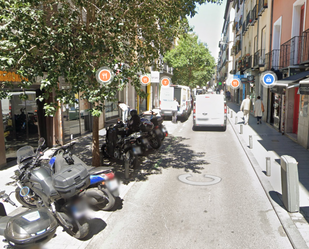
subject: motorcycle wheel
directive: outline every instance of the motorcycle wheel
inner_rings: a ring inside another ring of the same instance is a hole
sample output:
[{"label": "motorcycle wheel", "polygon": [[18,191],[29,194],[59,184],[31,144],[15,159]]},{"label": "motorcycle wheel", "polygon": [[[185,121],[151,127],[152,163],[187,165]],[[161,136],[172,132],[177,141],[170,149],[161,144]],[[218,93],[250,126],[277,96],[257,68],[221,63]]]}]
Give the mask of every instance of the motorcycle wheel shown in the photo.
[{"label": "motorcycle wheel", "polygon": [[96,206],[99,210],[100,209],[104,211],[112,211],[114,207],[115,203],[115,198],[109,190],[105,188],[102,188],[101,190],[106,197],[107,197],[108,201],[108,203],[102,207],[103,206],[99,204]]},{"label": "motorcycle wheel", "polygon": [[29,208],[35,208],[37,207],[36,202],[35,200],[31,201],[33,200],[27,200],[27,198],[22,197],[20,194],[20,189],[19,187],[15,189],[15,196],[17,201],[21,204],[22,204],[22,206]]},{"label": "motorcycle wheel", "polygon": [[159,149],[161,145],[161,139],[157,136],[151,136],[149,139],[149,143],[152,148],[155,149]]},{"label": "motorcycle wheel", "polygon": [[89,233],[89,224],[86,219],[79,220],[79,227],[75,220],[74,219],[69,217],[67,214],[63,213],[58,213],[65,222],[71,225],[72,225],[73,229],[69,229],[63,224],[62,223],[61,219],[59,220],[58,218],[59,223],[63,226],[64,232],[65,230],[68,234],[77,239],[82,239],[86,237]]},{"label": "motorcycle wheel", "polygon": [[107,148],[106,144],[103,144],[101,148],[103,156],[103,157],[108,158],[110,158],[106,151],[107,150],[106,146]]}]

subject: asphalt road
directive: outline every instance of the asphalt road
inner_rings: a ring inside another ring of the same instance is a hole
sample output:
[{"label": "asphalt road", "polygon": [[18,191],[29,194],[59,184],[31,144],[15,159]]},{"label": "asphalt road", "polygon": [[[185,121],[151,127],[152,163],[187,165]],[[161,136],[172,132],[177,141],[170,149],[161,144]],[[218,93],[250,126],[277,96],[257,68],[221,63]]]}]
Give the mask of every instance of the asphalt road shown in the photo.
[{"label": "asphalt road", "polygon": [[[245,248],[292,248],[290,243],[262,187],[236,137],[230,126],[228,124],[226,132],[211,130],[203,131],[192,131],[192,115],[187,122],[173,124],[169,121],[164,121],[170,133],[170,135],[157,153],[149,155],[148,159],[141,163],[141,171],[131,179],[137,181],[130,189],[124,199],[122,208],[114,212],[106,221],[106,227],[89,241],[86,248],[124,249],[151,248]],[[213,182],[213,178],[205,178],[205,174],[221,181]],[[179,176],[183,178],[185,182],[179,180]],[[204,187],[200,184],[209,184]],[[193,176],[185,176],[189,173]]]}]

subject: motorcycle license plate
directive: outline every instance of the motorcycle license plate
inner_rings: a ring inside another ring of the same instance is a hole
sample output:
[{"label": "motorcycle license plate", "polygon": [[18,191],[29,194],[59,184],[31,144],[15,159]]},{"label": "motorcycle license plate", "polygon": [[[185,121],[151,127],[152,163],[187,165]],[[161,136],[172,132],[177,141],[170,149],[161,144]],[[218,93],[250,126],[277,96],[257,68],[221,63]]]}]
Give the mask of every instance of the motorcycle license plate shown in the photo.
[{"label": "motorcycle license plate", "polygon": [[134,154],[137,155],[141,154],[141,148],[138,146],[132,148]]},{"label": "motorcycle license plate", "polygon": [[109,190],[113,191],[117,189],[119,185],[117,180],[115,179],[108,181],[106,184]]},{"label": "motorcycle license plate", "polygon": [[155,130],[155,131],[157,135],[161,135],[161,131],[158,129]]},{"label": "motorcycle license plate", "polygon": [[71,207],[71,209],[73,214],[76,219],[78,219],[85,216],[86,215],[87,205],[84,201],[80,201],[76,203]]}]

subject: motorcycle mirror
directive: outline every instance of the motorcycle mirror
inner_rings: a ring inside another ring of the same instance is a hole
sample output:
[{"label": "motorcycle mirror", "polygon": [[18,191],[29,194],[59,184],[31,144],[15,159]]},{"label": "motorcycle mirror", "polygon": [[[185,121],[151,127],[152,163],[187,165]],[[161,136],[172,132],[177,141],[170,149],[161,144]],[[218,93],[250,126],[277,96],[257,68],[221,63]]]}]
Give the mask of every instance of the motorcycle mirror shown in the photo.
[{"label": "motorcycle mirror", "polygon": [[5,191],[0,191],[0,197],[2,197],[5,193]]},{"label": "motorcycle mirror", "polygon": [[38,142],[39,147],[42,147],[45,143],[45,139],[42,137],[41,137]]}]

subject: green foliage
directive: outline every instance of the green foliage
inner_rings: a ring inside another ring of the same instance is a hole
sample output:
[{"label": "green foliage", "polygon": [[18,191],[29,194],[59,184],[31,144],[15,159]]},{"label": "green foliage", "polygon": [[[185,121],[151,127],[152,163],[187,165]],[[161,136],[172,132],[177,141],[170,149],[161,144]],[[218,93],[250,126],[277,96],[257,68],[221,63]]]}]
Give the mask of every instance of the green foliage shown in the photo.
[{"label": "green foliage", "polygon": [[[41,85],[42,95],[37,98],[41,101],[45,101],[44,107],[47,114],[51,115],[58,107],[58,103],[75,103],[75,93],[82,92],[81,97],[93,104],[93,114],[97,116],[105,107],[101,104],[105,100],[114,100],[118,92],[128,83],[133,85],[143,99],[147,95],[140,90],[140,84],[137,73],[145,73],[146,67],[155,65],[160,54],[164,54],[170,47],[175,36],[188,32],[189,28],[186,24],[186,16],[194,16],[196,12],[196,5],[211,2],[221,3],[221,0],[147,0],[133,1],[71,0],[0,0],[0,70],[12,71],[28,79],[18,84],[21,89],[27,89],[34,83],[39,81]],[[95,71],[102,66],[108,66],[113,69],[121,63],[121,70],[112,83],[103,86],[99,85],[95,79]],[[0,90],[2,98],[6,96],[6,89],[14,87],[10,82],[4,82]]]},{"label": "green foliage", "polygon": [[172,81],[174,84],[185,85],[189,86],[192,88],[196,87],[197,85],[202,86],[206,86],[207,82],[211,79],[215,71],[214,69],[215,65],[215,59],[211,55],[208,49],[206,44],[198,42],[198,38],[195,34],[189,33],[191,34],[186,34],[180,37],[178,44],[175,48],[167,52],[164,56],[164,60],[169,66],[173,67],[173,74]]}]

